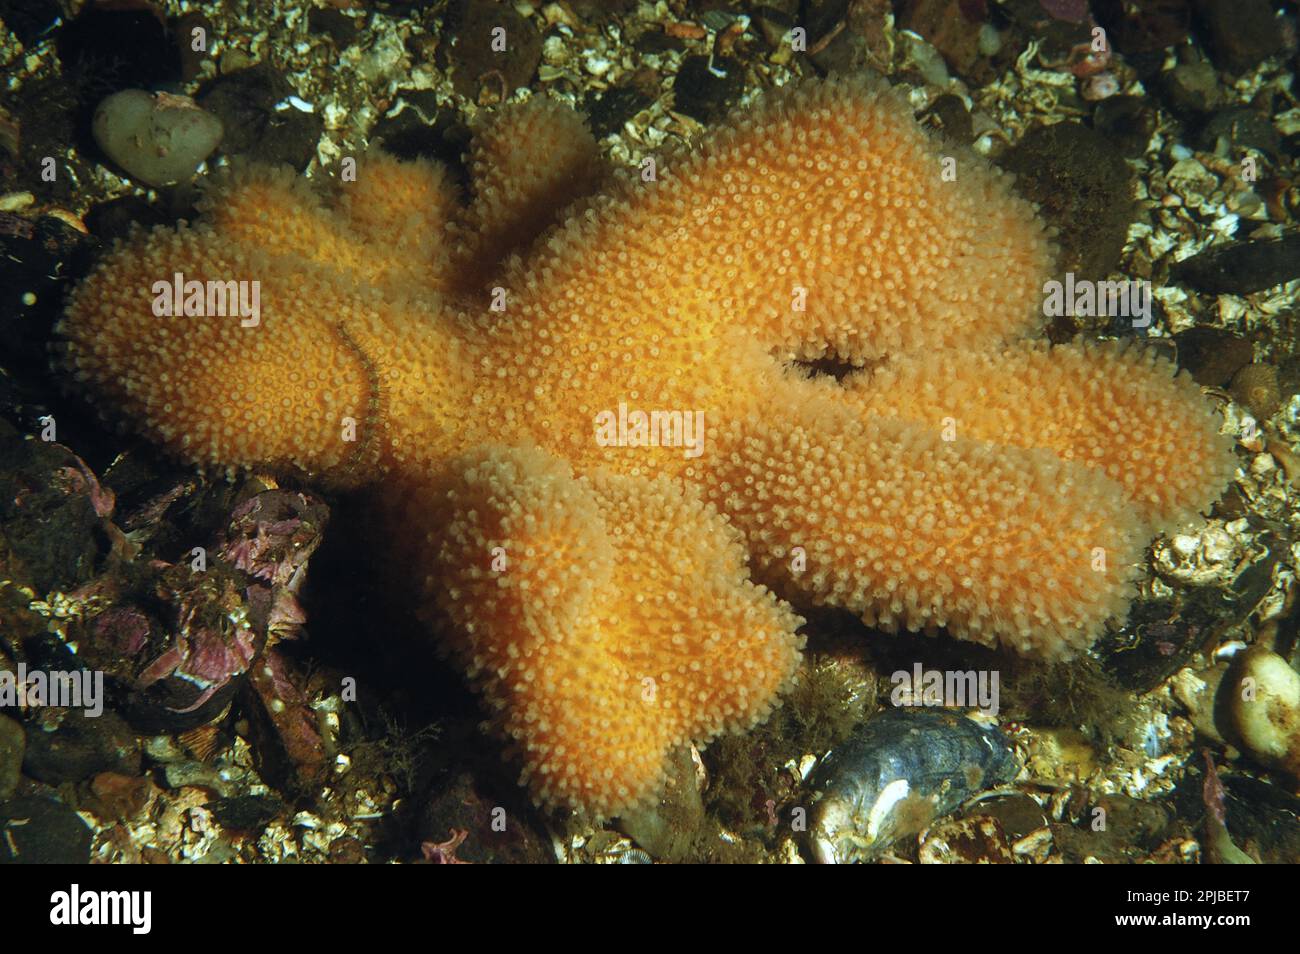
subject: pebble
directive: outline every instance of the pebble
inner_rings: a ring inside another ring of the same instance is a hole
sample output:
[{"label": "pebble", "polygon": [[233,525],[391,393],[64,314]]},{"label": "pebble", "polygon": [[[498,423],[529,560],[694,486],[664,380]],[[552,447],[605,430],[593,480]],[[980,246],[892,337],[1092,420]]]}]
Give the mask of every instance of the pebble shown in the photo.
[{"label": "pebble", "polygon": [[1003,37],[1000,31],[990,23],[985,23],[978,31],[978,47],[980,55],[986,57],[995,57],[1001,49]]},{"label": "pebble", "polygon": [[112,771],[130,775],[138,773],[140,766],[140,750],[133,732],[121,717],[108,710],[93,718],[84,716],[82,711],[69,709],[60,713],[62,721],[50,732],[35,724],[28,727],[26,752],[23,765],[26,775],[51,785],[84,781],[101,772]]},{"label": "pebble", "polygon": [[1221,684],[1221,692],[1225,692],[1231,735],[1256,761],[1268,767],[1278,769],[1300,780],[1300,675],[1280,656],[1262,646],[1253,646],[1235,657],[1228,675]]},{"label": "pebble", "polygon": [[1107,276],[1117,265],[1134,215],[1132,192],[1133,173],[1112,142],[1098,132],[1076,123],[1065,122],[1032,128],[1019,143],[1002,156],[1001,166],[1016,175],[1015,189],[1038,205],[1044,218],[1058,229],[1057,240],[1061,245],[1056,275],[1072,270],[1077,278],[1095,279]]},{"label": "pebble", "polygon": [[16,790],[19,783],[25,747],[25,735],[22,725],[8,716],[0,715],[0,802],[10,798]]},{"label": "pebble", "polygon": [[613,87],[598,93],[589,93],[583,104],[583,111],[594,136],[599,139],[621,130],[625,122],[653,103],[652,98],[633,85]]},{"label": "pebble", "polygon": [[275,795],[241,795],[233,797],[216,799],[205,806],[223,827],[243,832],[259,832],[285,810],[285,804]]},{"label": "pebble", "polygon": [[1208,249],[1175,265],[1172,271],[1172,279],[1200,291],[1215,294],[1247,294],[1263,290],[1300,277],[1300,234],[1291,234],[1280,239],[1237,242]]},{"label": "pebble", "polygon": [[158,791],[149,776],[130,775],[113,772],[104,772],[95,776],[89,783],[91,798],[82,804],[100,818],[107,819],[127,820],[144,810]]},{"label": "pebble", "polygon": [[654,858],[666,862],[680,862],[686,860],[705,823],[705,811],[696,773],[689,749],[680,748],[670,755],[667,783],[655,804],[628,812],[618,820],[618,827]]},{"label": "pebble", "polygon": [[1160,75],[1156,84],[1168,106],[1176,113],[1186,116],[1210,112],[1222,102],[1223,96],[1215,69],[1210,63],[1203,60],[1193,60],[1180,63],[1171,70]]},{"label": "pebble", "polygon": [[1184,558],[1190,558],[1196,553],[1199,546],[1199,538],[1192,536],[1183,534],[1179,534],[1174,537],[1171,542],[1174,550]]},{"label": "pebble", "polygon": [[[177,20],[173,31],[180,58],[182,80],[189,82],[203,74],[205,65],[211,61],[211,51],[215,29],[210,19],[200,12],[194,11],[185,14]],[[211,72],[215,72],[215,64],[207,69]],[[204,42],[195,43],[200,37]],[[202,48],[196,49],[196,45]]]},{"label": "pebble", "polygon": [[[744,89],[744,71],[735,60],[723,57],[715,60],[711,70],[708,56],[694,55],[685,59],[673,83],[674,109],[706,124],[720,120],[737,101]],[[719,76],[716,70],[721,70],[723,75]]]},{"label": "pebble", "polygon": [[1202,32],[1213,55],[1216,65],[1233,73],[1240,73],[1252,69],[1264,59],[1283,51],[1283,34],[1269,0],[1197,0],[1195,8]]},{"label": "pebble", "polygon": [[[856,0],[852,4],[841,0],[807,0],[802,4],[782,5],[782,13],[806,29],[809,52],[806,56],[820,73],[878,71],[886,68],[894,51],[894,40],[904,38],[908,34],[888,33],[884,26],[892,12],[891,0]],[[778,59],[789,50],[788,42],[783,41],[777,50]],[[936,52],[935,56],[942,68],[942,58]],[[793,54],[801,60],[806,54]]]},{"label": "pebble", "polygon": [[1198,734],[1219,744],[1225,744],[1216,720],[1215,700],[1219,686],[1227,669],[1227,664],[1218,663],[1197,673],[1190,666],[1180,670],[1170,682],[1171,689],[1179,702],[1186,708],[1189,718]]},{"label": "pebble", "polygon": [[939,123],[945,137],[952,142],[968,146],[974,137],[973,120],[962,99],[954,94],[944,94],[936,99],[927,112],[927,118],[932,117]]},{"label": "pebble", "polygon": [[1252,362],[1253,348],[1250,342],[1225,330],[1201,326],[1196,326],[1174,336],[1179,367],[1187,370],[1198,384],[1208,387],[1226,387],[1236,373]]},{"label": "pebble", "polygon": [[220,119],[199,107],[187,97],[164,94],[151,94],[142,90],[126,90],[107,97],[96,110],[92,126],[95,141],[109,158],[132,178],[156,187],[188,179],[220,143],[224,128]]},{"label": "pebble", "polygon": [[1136,158],[1143,155],[1155,129],[1155,116],[1145,98],[1133,96],[1113,96],[1099,103],[1093,114],[1093,127],[1112,142],[1120,153],[1127,158]]},{"label": "pebble", "polygon": [[792,28],[797,25],[797,7],[793,16],[768,4],[754,9],[754,24],[768,46],[775,50],[779,50],[786,44]]},{"label": "pebble", "polygon": [[285,163],[301,172],[316,154],[316,147],[323,129],[323,121],[319,115],[292,108],[279,111],[276,107],[297,92],[279,71],[266,62],[217,79],[198,98],[199,105],[216,115],[226,129],[220,150],[227,155],[238,155],[269,164]]},{"label": "pebble", "polygon": [[906,0],[899,13],[898,29],[913,31],[925,39],[938,51],[949,66],[959,74],[967,75],[980,57],[981,25],[979,7],[956,0]]},{"label": "pebble", "polygon": [[341,10],[325,8],[312,8],[308,14],[308,27],[312,33],[328,35],[338,49],[342,50],[350,46],[357,40],[359,33],[358,21]]},{"label": "pebble", "polygon": [[1048,823],[1042,808],[1031,798],[1021,792],[981,802],[969,810],[971,815],[982,815],[996,818],[1009,838],[1017,840],[1027,837],[1032,833],[1040,830]]},{"label": "pebble", "polygon": [[55,800],[39,797],[19,797],[0,803],[0,864],[85,864],[89,863],[92,840],[92,831],[71,807]]},{"label": "pebble", "polygon": [[[455,89],[461,95],[482,103],[481,96],[500,94],[502,85],[507,96],[517,88],[529,86],[541,60],[542,39],[531,21],[520,15],[512,5],[476,0],[464,0],[459,6],[455,45],[439,46],[439,53],[446,49]],[[504,29],[504,49],[493,49],[501,33]]]},{"label": "pebble", "polygon": [[433,91],[403,90],[400,97],[406,107],[393,116],[385,116],[377,122],[372,132],[372,141],[381,142],[385,151],[403,159],[421,157],[439,160],[445,163],[454,175],[459,176],[461,187],[469,189],[460,157],[469,149],[470,135],[469,129],[455,110],[440,107]]},{"label": "pebble", "polygon": [[1158,60],[1161,51],[1180,44],[1187,39],[1190,23],[1190,3],[1185,0],[1163,0],[1157,3],[1130,3],[1123,0],[1094,0],[1091,6],[1097,23],[1106,29],[1108,37],[1118,51],[1130,59],[1139,54],[1156,54]]},{"label": "pebble", "polygon": [[599,77],[605,75],[614,65],[612,61],[605,57],[593,54],[586,59],[584,66],[587,72],[594,76]]},{"label": "pebble", "polygon": [[220,798],[231,798],[234,793],[231,783],[224,779],[219,771],[214,767],[192,760],[172,763],[163,766],[162,781],[168,789],[177,790],[189,787],[199,788],[213,792]]},{"label": "pebble", "polygon": [[1202,552],[1206,561],[1210,563],[1224,563],[1236,554],[1236,544],[1230,535],[1216,527],[1212,526],[1207,528],[1202,537]]},{"label": "pebble", "polygon": [[1277,157],[1281,150],[1281,139],[1269,118],[1248,107],[1234,107],[1219,111],[1209,118],[1198,137],[1200,146],[1203,150],[1234,157],[1243,149],[1253,149],[1272,157]]}]

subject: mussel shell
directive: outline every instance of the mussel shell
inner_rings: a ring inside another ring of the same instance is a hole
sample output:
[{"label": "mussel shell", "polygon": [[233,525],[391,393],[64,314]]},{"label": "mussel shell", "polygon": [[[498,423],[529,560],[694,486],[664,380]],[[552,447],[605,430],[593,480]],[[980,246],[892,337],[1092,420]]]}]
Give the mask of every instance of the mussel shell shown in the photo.
[{"label": "mussel shell", "polygon": [[815,860],[828,864],[871,860],[899,837],[919,831],[934,818],[947,814],[978,792],[1012,782],[1021,768],[1012,744],[1000,731],[979,724],[963,715],[951,711],[892,709],[873,717],[847,741],[831,752],[810,778],[813,795],[809,848]]}]

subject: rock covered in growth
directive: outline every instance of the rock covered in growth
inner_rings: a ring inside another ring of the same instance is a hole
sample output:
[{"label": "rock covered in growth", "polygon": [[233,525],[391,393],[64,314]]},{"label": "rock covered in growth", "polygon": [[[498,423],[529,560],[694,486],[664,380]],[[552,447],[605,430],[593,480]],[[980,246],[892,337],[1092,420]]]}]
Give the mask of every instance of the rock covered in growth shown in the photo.
[{"label": "rock covered in growth", "polygon": [[1235,242],[1209,248],[1178,263],[1173,271],[1173,278],[1198,290],[1214,294],[1249,294],[1294,280],[1300,273],[1300,235],[1292,233],[1279,239]]},{"label": "rock covered in growth", "polygon": [[[324,198],[283,174],[248,169],[213,194],[199,226],[140,237],[114,250],[75,292],[63,327],[71,371],[108,411],[200,466],[286,466],[320,479],[373,485],[396,569],[415,578],[443,643],[481,689],[498,729],[512,740],[538,799],[609,814],[652,796],[670,747],[750,725],[768,711],[796,663],[798,618],[749,575],[794,599],[848,608],[883,626],[946,627],[954,636],[1056,658],[1080,650],[1127,604],[1129,574],[1155,524],[1206,506],[1232,466],[1208,408],[1167,366],[1110,348],[1046,348],[1030,339],[1053,252],[1042,224],[1002,177],[972,155],[947,156],[918,128],[900,98],[871,82],[838,79],[774,93],[682,153],[659,158],[652,175],[625,174],[592,198],[598,163],[574,119],[543,104],[503,113],[505,127],[535,131],[522,145],[480,131],[475,202],[460,205],[438,166],[372,157]],[[259,280],[261,317],[155,314],[151,283],[179,272],[197,281]],[[804,376],[790,361],[828,357],[883,369],[849,386]],[[673,426],[654,435],[625,423],[654,411]]]}]

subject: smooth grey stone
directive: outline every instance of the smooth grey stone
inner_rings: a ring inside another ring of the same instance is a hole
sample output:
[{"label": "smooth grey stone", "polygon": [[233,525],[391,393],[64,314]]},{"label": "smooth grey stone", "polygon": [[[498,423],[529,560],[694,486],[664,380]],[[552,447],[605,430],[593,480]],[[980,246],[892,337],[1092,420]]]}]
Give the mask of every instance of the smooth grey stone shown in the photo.
[{"label": "smooth grey stone", "polygon": [[151,186],[161,186],[187,179],[194,173],[199,164],[215,150],[223,135],[223,127],[219,118],[197,106],[189,98],[165,93],[153,94],[140,90],[126,90],[107,97],[96,109],[92,127],[95,140],[109,158],[131,177]]}]

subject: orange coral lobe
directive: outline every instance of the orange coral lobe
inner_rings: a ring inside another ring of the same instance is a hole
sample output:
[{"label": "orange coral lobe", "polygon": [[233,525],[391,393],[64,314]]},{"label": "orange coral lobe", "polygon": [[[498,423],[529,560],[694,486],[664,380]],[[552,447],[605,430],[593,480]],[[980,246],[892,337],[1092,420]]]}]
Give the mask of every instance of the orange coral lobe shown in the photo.
[{"label": "orange coral lobe", "polygon": [[1012,446],[1046,448],[1063,459],[1076,461],[1120,483],[1124,495],[1159,529],[1205,512],[1234,472],[1230,438],[1219,436],[1219,418],[1203,400],[1187,373],[1180,374],[1151,349],[1113,344],[1050,347],[1034,341],[995,351],[939,352],[906,358],[852,381],[848,388],[865,414],[915,421],[940,431],[948,420],[955,435]]},{"label": "orange coral lobe", "polygon": [[721,517],[671,481],[602,476],[581,480],[541,451],[492,448],[471,455],[445,496],[447,512],[430,596],[455,626],[447,646],[498,710],[497,727],[516,744],[526,778],[544,803],[580,805],[600,815],[618,814],[644,800],[658,788],[668,750],[685,738],[704,742],[725,731],[744,729],[762,720],[797,665],[802,641],[792,634],[800,621],[768,591],[747,581],[740,542]]}]

